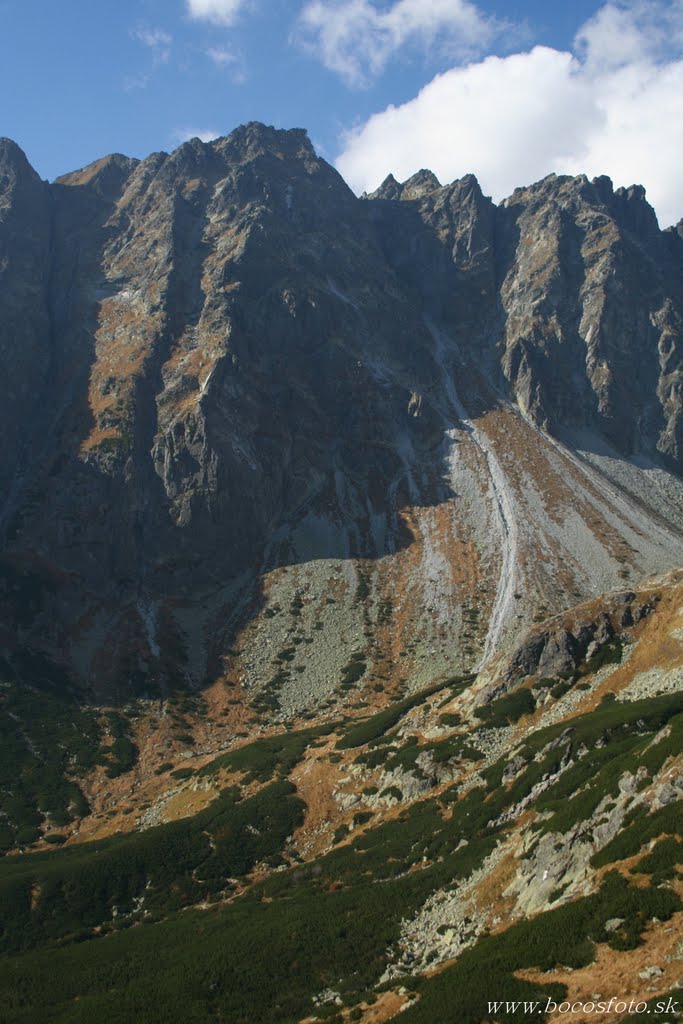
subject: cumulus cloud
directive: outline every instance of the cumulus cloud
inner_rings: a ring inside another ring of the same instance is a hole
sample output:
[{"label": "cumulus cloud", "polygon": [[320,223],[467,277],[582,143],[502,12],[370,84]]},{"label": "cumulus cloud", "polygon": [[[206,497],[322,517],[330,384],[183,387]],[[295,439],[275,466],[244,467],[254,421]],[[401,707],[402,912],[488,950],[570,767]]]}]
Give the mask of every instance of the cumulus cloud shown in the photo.
[{"label": "cumulus cloud", "polygon": [[224,47],[210,47],[205,51],[206,55],[216,67],[228,72],[231,79],[235,84],[243,84],[247,79],[247,74],[243,55],[240,54]]},{"label": "cumulus cloud", "polygon": [[223,133],[210,129],[186,128],[188,129],[178,129],[173,133],[172,140],[175,144],[179,145],[194,138],[199,138],[202,142],[207,143],[219,138]]},{"label": "cumulus cloud", "polygon": [[431,168],[443,182],[474,171],[484,188],[497,202],[516,187],[539,179],[551,172],[611,176],[617,184],[643,183],[663,225],[672,223],[683,217],[683,181],[680,170],[683,160],[683,2],[669,3],[607,4],[578,32],[572,54],[542,47],[504,57],[491,57],[439,74],[408,103],[382,111],[348,134],[336,166],[357,191],[374,189],[389,171],[402,180],[423,166]]},{"label": "cumulus cloud", "polygon": [[629,64],[648,60],[656,62],[679,57],[683,46],[683,0],[633,0],[629,3],[608,2],[579,30],[575,42],[575,49],[591,69],[613,69]]},{"label": "cumulus cloud", "polygon": [[167,32],[161,29],[143,26],[139,26],[131,31],[131,36],[136,40],[151,50],[153,57],[155,63],[166,63],[170,59],[172,43],[172,36]]},{"label": "cumulus cloud", "polygon": [[494,22],[484,17],[470,0],[397,0],[388,8],[380,9],[370,0],[308,0],[299,16],[298,33],[303,44],[331,70],[339,74],[350,85],[363,86],[382,71],[393,54],[408,44],[429,48],[435,45],[445,48],[454,56],[480,51],[494,33]]},{"label": "cumulus cloud", "polygon": [[245,0],[187,0],[187,8],[190,16],[198,20],[205,20],[215,24],[227,26],[233,24],[241,10],[245,5]]},{"label": "cumulus cloud", "polygon": [[218,47],[211,47],[207,49],[206,54],[212,62],[219,66],[228,66],[237,62],[238,58],[236,54],[226,48]]},{"label": "cumulus cloud", "polygon": [[151,54],[151,61],[146,70],[136,74],[128,75],[124,78],[123,87],[128,92],[146,88],[154,74],[161,65],[167,64],[171,57],[173,38],[169,33],[161,29],[140,24],[129,31],[130,37],[147,48]]}]

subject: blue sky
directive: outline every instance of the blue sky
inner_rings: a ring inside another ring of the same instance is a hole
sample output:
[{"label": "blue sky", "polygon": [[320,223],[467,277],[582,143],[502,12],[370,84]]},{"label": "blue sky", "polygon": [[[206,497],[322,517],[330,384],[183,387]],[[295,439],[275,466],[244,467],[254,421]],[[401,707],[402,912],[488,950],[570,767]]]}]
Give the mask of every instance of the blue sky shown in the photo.
[{"label": "blue sky", "polygon": [[612,175],[616,185],[642,181],[663,225],[683,217],[683,0],[644,0],[622,3],[475,2],[471,0],[120,0],[117,4],[87,0],[0,0],[0,133],[18,141],[41,176],[51,179],[114,150],[141,157],[154,150],[175,148],[186,136],[226,134],[243,121],[260,120],[282,127],[306,127],[319,152],[338,167],[355,190],[376,187],[389,170],[402,177],[428,165],[445,181],[473,170],[495,200],[551,171]]}]

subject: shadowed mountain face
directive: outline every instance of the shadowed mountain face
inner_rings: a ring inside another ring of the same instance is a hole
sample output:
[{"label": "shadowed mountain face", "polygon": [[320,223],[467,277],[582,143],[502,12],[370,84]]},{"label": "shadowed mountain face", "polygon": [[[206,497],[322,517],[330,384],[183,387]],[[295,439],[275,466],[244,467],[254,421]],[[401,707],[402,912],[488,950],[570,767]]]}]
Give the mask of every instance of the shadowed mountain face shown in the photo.
[{"label": "shadowed mountain face", "polygon": [[570,428],[591,429],[622,455],[661,456],[680,473],[682,463],[681,374],[681,314],[683,304],[681,235],[675,228],[662,232],[640,186],[614,191],[610,180],[550,176],[533,186],[519,189],[496,209],[471,175],[442,188],[432,174],[422,171],[401,186],[390,177],[370,199],[382,228],[387,255],[400,274],[425,296],[435,316],[443,317],[469,356],[484,367],[497,384],[503,377],[507,393],[534,423],[559,436]]},{"label": "shadowed mountain face", "polygon": [[[405,621],[390,625],[381,657],[396,657],[407,635],[415,641],[405,671],[454,660],[464,667],[485,659],[541,610],[559,610],[630,578],[683,561],[679,475],[683,469],[682,370],[683,240],[676,230],[661,232],[640,188],[614,191],[608,179],[548,178],[494,207],[471,175],[443,188],[427,171],[401,185],[389,178],[373,196],[357,199],[334,170],[316,156],[305,134],[250,124],[208,145],[195,140],[139,162],[115,154],[49,185],[41,182],[13,142],[0,141],[0,366],[2,373],[0,640],[5,671],[16,677],[39,670],[52,683],[66,678],[114,699],[237,671],[249,687],[265,677],[266,654],[227,663],[235,636],[259,623],[275,586],[314,620],[327,658],[340,624],[319,610],[335,600],[352,638],[364,628],[359,592],[377,605],[399,595]],[[320,698],[304,667],[289,687],[295,704]],[[318,680],[338,665],[311,661]]]}]

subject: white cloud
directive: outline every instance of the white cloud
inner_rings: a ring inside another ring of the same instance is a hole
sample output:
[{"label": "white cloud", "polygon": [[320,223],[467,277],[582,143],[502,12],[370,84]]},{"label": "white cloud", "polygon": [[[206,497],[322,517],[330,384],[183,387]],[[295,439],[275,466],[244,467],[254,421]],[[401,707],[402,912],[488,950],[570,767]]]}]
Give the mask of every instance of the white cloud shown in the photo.
[{"label": "white cloud", "polygon": [[575,40],[577,52],[593,70],[615,69],[622,66],[647,60],[658,62],[667,58],[675,58],[683,43],[683,0],[632,0],[632,2],[607,2],[579,31]]},{"label": "white cloud", "polygon": [[187,0],[187,6],[190,16],[199,20],[205,20],[215,24],[228,26],[234,23],[241,10],[245,5],[245,0]]},{"label": "white cloud", "polygon": [[139,89],[145,89],[149,83],[150,79],[150,74],[127,75],[123,81],[123,87],[126,92],[132,92]]},{"label": "white cloud", "polygon": [[423,166],[431,168],[443,182],[472,171],[496,201],[551,172],[611,176],[616,185],[642,183],[664,226],[683,217],[683,3],[606,4],[578,33],[573,55],[542,46],[503,58],[493,57],[451,70],[433,79],[415,98],[401,106],[387,108],[347,135],[337,166],[355,190],[374,189],[390,171],[402,180]]},{"label": "white cloud", "polygon": [[178,129],[173,133],[172,140],[174,143],[179,145],[194,138],[199,138],[201,142],[208,143],[218,138],[224,133],[210,129],[204,129],[191,128],[187,129]]},{"label": "white cloud", "polygon": [[237,55],[225,48],[217,47],[211,47],[207,49],[206,54],[210,60],[219,66],[227,66],[236,63],[238,59]]},{"label": "white cloud", "polygon": [[243,55],[223,47],[210,47],[205,51],[207,56],[217,67],[228,71],[231,79],[235,84],[243,84],[247,79],[247,74]]},{"label": "white cloud", "polygon": [[144,26],[139,26],[131,31],[131,36],[136,40],[151,50],[155,64],[166,63],[170,59],[172,43],[172,36],[167,32],[158,28],[152,28]]},{"label": "white cloud", "polygon": [[462,55],[480,50],[493,34],[494,22],[483,17],[471,0],[396,0],[389,8],[380,9],[370,0],[308,0],[300,15],[298,25],[300,39],[309,51],[319,57],[327,68],[341,75],[348,84],[355,86],[365,85],[383,70],[392,55],[407,44],[416,44],[425,48],[438,45],[453,55]]}]

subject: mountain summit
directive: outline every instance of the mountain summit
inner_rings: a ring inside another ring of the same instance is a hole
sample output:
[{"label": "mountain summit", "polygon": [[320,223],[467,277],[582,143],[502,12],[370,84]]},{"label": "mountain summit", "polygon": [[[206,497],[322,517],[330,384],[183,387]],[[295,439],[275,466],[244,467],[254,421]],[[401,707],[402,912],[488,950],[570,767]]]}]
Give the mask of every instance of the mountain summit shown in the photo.
[{"label": "mountain summit", "polygon": [[[215,678],[237,629],[262,606],[268,573],[299,573],[341,560],[354,575],[362,562],[379,595],[395,573],[408,580],[417,620],[433,609],[416,634],[464,668],[488,656],[540,607],[555,609],[682,559],[676,496],[682,462],[681,343],[683,241],[676,231],[661,232],[641,187],[614,190],[609,180],[549,176],[494,207],[471,174],[444,187],[424,169],[400,186],[391,176],[374,195],[357,199],[300,130],[280,131],[253,122],[210,144],[196,139],[138,162],[116,154],[46,185],[14,144],[3,141],[0,216],[0,365],[6,386],[1,415],[5,445],[0,453],[3,641],[7,661],[19,676],[26,652],[38,649],[59,672],[103,695],[154,694],[182,681]],[[461,611],[478,600],[479,626],[463,649]],[[14,596],[18,573],[29,596],[18,611]],[[182,670],[164,657],[169,646],[186,654]]]}]

